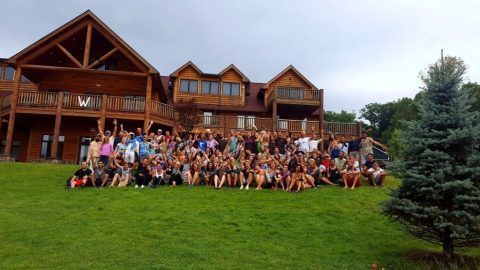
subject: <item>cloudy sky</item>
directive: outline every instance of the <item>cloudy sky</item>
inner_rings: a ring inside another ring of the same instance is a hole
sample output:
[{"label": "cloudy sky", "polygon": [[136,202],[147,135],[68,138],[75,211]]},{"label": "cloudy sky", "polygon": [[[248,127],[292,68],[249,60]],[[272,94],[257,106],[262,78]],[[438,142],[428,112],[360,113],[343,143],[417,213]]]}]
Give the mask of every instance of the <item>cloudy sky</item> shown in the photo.
[{"label": "cloudy sky", "polygon": [[89,0],[69,1],[60,0],[56,1],[2,1],[2,13],[0,17],[0,57],[8,58],[71,19],[88,9],[92,11],[163,74],[167,75],[190,59],[205,72],[216,73],[233,62],[253,82],[266,82],[290,64],[294,66],[320,88],[324,88],[326,96],[325,109],[337,111],[342,109],[359,111],[367,103],[391,101],[405,96],[413,97],[421,84],[417,74],[439,57],[442,47],[446,54],[462,57],[469,68],[466,80],[480,82],[480,1],[408,0],[355,0],[270,1],[253,0],[231,1],[222,0],[182,1],[107,1]]}]

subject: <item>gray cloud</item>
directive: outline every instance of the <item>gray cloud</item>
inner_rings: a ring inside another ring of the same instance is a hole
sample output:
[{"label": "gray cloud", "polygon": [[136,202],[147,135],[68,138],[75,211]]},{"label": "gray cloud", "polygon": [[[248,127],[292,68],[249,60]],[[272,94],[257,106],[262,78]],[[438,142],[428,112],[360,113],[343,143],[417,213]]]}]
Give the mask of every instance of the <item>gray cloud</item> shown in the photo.
[{"label": "gray cloud", "polygon": [[480,2],[476,1],[413,0],[383,1],[258,1],[206,1],[58,1],[3,1],[0,19],[0,57],[9,57],[89,8],[164,75],[169,74],[190,59],[206,72],[217,72],[233,62],[238,67],[254,82],[266,82],[291,63],[316,85],[326,90],[326,110],[358,110],[368,103],[389,101],[406,96],[413,97],[421,84],[418,78],[418,72],[437,59],[442,48],[447,54],[462,57],[469,67],[468,80],[480,81],[480,37],[477,33],[480,28]]}]

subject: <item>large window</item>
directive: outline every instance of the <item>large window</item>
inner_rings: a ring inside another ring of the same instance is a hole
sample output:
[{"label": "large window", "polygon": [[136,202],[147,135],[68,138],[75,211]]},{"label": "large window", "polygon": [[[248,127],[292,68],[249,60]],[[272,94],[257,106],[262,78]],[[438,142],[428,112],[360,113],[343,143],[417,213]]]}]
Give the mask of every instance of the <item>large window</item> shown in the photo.
[{"label": "large window", "polygon": [[14,77],[15,70],[11,67],[5,67],[4,81],[5,80],[13,81]]},{"label": "large window", "polygon": [[218,93],[219,83],[214,81],[202,81],[202,94],[209,94],[218,95]]},{"label": "large window", "polygon": [[[42,135],[42,139],[40,153],[40,157],[44,158],[46,157],[50,157],[51,148],[53,141],[53,136],[51,135]],[[63,155],[63,148],[65,137],[63,136],[59,136],[58,145],[58,151],[56,157],[60,159]]]},{"label": "large window", "polygon": [[180,92],[189,93],[197,93],[197,88],[198,90],[197,84],[198,86],[198,81],[196,80],[189,80],[181,79],[180,82]]},{"label": "large window", "polygon": [[239,96],[240,94],[240,84],[238,83],[232,83],[224,82],[222,86],[222,95],[227,96]]}]

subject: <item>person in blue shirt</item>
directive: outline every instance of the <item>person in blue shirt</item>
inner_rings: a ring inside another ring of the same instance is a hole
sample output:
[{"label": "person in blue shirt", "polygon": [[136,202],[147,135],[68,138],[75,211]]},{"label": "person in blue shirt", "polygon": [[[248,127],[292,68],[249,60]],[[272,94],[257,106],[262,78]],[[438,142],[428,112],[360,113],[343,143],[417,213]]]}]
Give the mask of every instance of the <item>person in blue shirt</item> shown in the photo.
[{"label": "person in blue shirt", "polygon": [[197,146],[200,150],[201,148],[201,151],[206,152],[207,144],[207,143],[206,139],[205,134],[201,134],[200,140],[199,138],[197,142]]}]

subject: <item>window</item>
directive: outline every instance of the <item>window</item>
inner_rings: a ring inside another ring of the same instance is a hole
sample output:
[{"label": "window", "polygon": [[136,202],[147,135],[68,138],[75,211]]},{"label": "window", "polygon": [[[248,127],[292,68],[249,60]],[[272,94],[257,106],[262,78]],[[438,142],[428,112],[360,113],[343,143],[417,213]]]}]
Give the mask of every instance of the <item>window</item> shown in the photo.
[{"label": "window", "polygon": [[196,80],[187,80],[181,79],[180,82],[180,92],[189,93],[197,93],[198,89],[197,84],[198,86],[198,81]]},{"label": "window", "polygon": [[11,67],[5,67],[4,81],[5,80],[13,81],[14,77],[15,70]]},{"label": "window", "polygon": [[[53,136],[51,135],[42,135],[42,139],[40,153],[40,157],[44,158],[46,157],[50,157],[51,148],[53,140]],[[59,136],[58,145],[58,151],[56,157],[60,159],[63,155],[63,148],[65,137],[63,136]]]},{"label": "window", "polygon": [[240,94],[240,84],[238,83],[230,83],[224,82],[222,86],[222,95],[227,96],[239,96]]},{"label": "window", "polygon": [[219,83],[214,81],[202,81],[202,94],[209,94],[218,95],[218,93]]},{"label": "window", "polygon": [[253,127],[255,124],[255,116],[246,116],[238,115],[237,118],[237,128],[240,129],[253,129]]},{"label": "window", "polygon": [[[11,154],[11,156],[14,156],[16,161],[17,160],[19,159],[20,152],[21,142],[17,140],[13,140],[15,141],[12,141]],[[2,140],[1,142],[0,153],[4,153],[5,152],[6,140]]]}]

